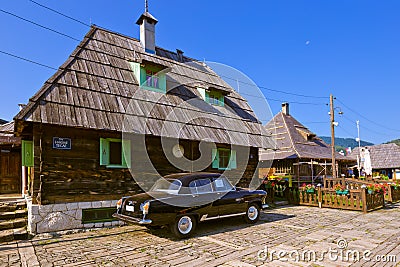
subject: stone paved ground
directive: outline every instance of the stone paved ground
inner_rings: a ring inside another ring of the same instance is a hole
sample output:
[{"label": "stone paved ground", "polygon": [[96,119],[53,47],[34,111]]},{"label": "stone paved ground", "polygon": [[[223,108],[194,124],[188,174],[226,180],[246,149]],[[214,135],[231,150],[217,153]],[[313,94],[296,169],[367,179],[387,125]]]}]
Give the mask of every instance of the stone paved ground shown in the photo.
[{"label": "stone paved ground", "polygon": [[[168,231],[163,229],[150,232],[145,228],[137,226],[127,226],[51,237],[37,236],[33,240],[0,245],[0,266],[168,266],[244,266],[400,266],[400,204],[366,214],[358,212],[302,207],[288,207],[264,211],[258,224],[247,226],[240,217],[200,224],[194,237],[186,240],[176,240]],[[397,262],[376,262],[378,256],[396,257]],[[360,261],[355,263],[345,254],[354,255],[360,254]],[[309,261],[315,251],[317,259]],[[338,239],[340,245],[346,247],[342,250],[338,248]],[[294,261],[297,255],[301,258],[298,262]],[[364,251],[369,260],[363,259]],[[300,255],[305,253],[304,261]],[[278,251],[282,257],[278,259]],[[339,257],[343,251],[343,258]]]}]

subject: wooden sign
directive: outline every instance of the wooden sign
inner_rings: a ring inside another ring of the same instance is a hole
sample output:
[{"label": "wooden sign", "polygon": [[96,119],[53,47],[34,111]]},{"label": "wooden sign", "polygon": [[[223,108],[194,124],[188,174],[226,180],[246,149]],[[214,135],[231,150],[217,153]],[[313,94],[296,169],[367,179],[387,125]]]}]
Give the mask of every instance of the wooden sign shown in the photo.
[{"label": "wooden sign", "polygon": [[70,150],[72,146],[72,143],[70,138],[65,138],[53,137],[53,149],[68,150]]}]

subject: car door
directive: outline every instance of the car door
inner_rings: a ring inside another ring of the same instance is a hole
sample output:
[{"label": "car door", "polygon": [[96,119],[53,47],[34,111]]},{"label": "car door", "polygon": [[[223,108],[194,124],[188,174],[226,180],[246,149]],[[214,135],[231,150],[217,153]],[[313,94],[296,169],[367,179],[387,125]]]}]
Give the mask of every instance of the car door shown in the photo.
[{"label": "car door", "polygon": [[202,217],[199,219],[203,220],[218,217],[218,208],[214,204],[214,200],[218,197],[214,191],[212,186],[212,182],[210,178],[204,178],[200,179],[196,179],[189,183],[189,188],[192,195],[192,201],[193,201],[192,205],[198,207],[194,211],[198,213]]},{"label": "car door", "polygon": [[247,205],[243,196],[243,192],[237,190],[233,187],[225,176],[222,176],[213,178],[213,185],[214,189],[220,198],[215,201],[214,205],[218,207],[218,213],[220,217],[228,215],[237,214],[245,212]]}]

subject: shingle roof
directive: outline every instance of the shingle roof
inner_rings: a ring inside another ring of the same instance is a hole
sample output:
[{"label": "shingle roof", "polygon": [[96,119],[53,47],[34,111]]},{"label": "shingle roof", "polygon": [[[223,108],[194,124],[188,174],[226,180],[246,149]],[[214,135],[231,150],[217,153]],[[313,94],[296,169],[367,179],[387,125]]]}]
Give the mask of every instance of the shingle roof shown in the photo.
[{"label": "shingle roof", "polygon": [[[257,147],[264,147],[265,138],[262,127],[248,103],[211,69],[203,63],[187,57],[179,59],[176,53],[156,47],[156,55],[146,53],[138,40],[93,25],[82,42],[61,67],[30,100],[27,106],[15,117],[15,121],[29,121],[73,127],[122,131],[122,120],[129,119],[133,132],[150,135],[171,137],[192,140],[206,140],[214,142]],[[139,84],[135,77],[130,62],[150,62],[170,68],[167,74],[167,94],[140,89]],[[206,88],[215,88],[225,93],[225,107],[211,106],[204,101],[196,87],[200,85]],[[164,128],[168,121],[168,128]]]},{"label": "shingle roof", "polygon": [[[373,169],[391,169],[400,168],[400,146],[393,143],[388,144],[383,144],[371,146],[367,147],[370,153],[371,160],[371,164]],[[357,146],[351,153],[349,157],[356,160],[359,153],[359,149]]]},{"label": "shingle roof", "polygon": [[[331,147],[319,138],[306,127],[290,115],[287,115],[280,111],[273,119],[264,126],[267,131],[273,138],[276,144],[276,148],[274,149],[260,150],[260,160],[269,160],[290,158],[313,159],[331,159]],[[341,160],[348,159],[336,152],[336,159]]]},{"label": "shingle roof", "polygon": [[0,145],[9,144],[19,144],[21,143],[21,139],[17,137],[14,137],[14,122],[10,122],[0,126]]}]

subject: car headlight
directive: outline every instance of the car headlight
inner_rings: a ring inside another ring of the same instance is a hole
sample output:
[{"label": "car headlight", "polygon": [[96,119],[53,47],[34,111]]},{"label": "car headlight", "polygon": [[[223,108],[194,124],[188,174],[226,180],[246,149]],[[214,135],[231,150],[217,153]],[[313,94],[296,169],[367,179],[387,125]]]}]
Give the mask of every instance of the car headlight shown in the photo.
[{"label": "car headlight", "polygon": [[142,203],[141,208],[141,209],[143,213],[144,214],[148,214],[149,209],[150,205],[150,202],[144,202],[146,203]]}]

